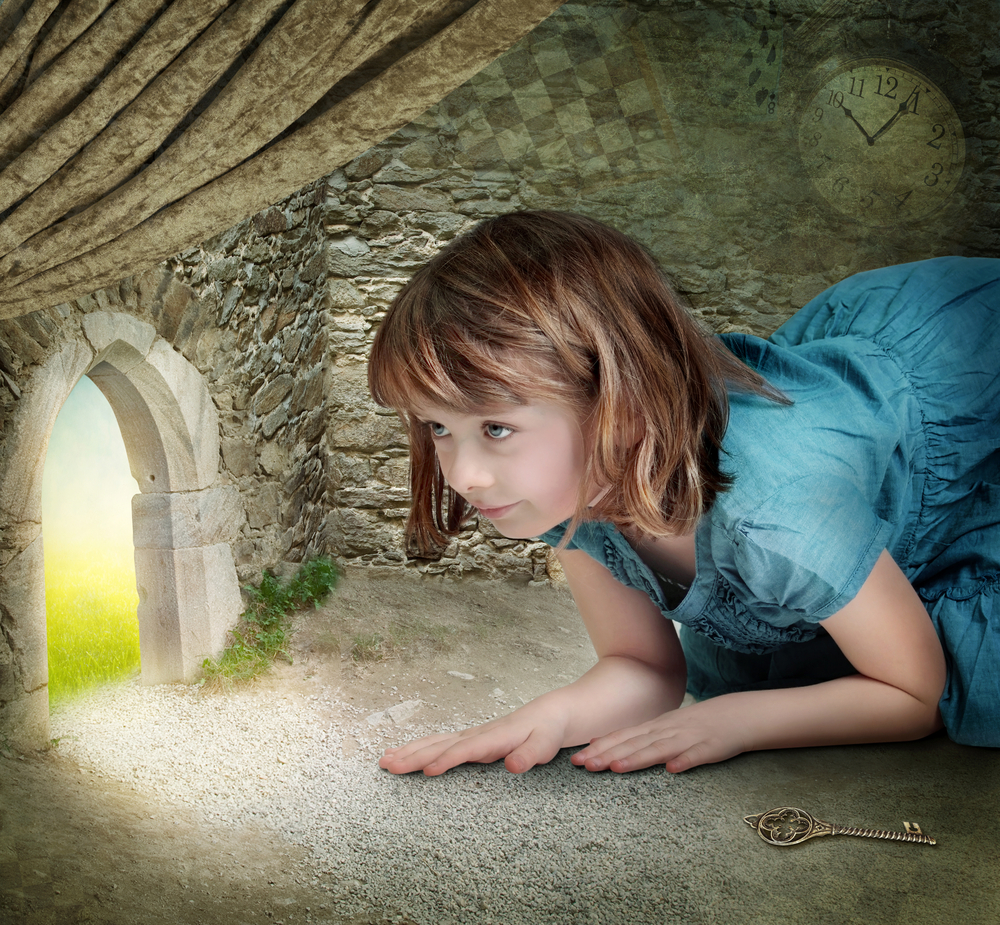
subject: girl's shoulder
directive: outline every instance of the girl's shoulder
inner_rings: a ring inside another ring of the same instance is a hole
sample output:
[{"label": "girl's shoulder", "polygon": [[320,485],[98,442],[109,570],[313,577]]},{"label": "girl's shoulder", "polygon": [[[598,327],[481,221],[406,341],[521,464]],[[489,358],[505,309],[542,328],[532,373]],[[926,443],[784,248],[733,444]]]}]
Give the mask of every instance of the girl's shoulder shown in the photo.
[{"label": "girl's shoulder", "polygon": [[846,477],[813,471],[800,477],[770,485],[762,490],[734,490],[719,496],[699,535],[704,555],[737,588],[742,599],[807,614],[809,619],[821,619],[835,612],[854,596],[882,550],[892,544],[896,526],[880,515],[867,492]]}]

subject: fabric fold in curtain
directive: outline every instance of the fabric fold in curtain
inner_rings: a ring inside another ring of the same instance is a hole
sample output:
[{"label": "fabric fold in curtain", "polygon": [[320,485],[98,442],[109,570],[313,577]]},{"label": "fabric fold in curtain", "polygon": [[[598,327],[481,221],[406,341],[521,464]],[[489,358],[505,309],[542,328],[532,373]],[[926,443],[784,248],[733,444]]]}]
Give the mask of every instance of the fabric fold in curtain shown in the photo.
[{"label": "fabric fold in curtain", "polygon": [[[552,0],[216,0],[73,0],[61,4],[38,0],[8,13],[4,0],[0,14],[0,88],[18,87],[0,122],[0,318],[13,317],[82,296],[149,267],[232,226],[338,168],[424,112],[525,35],[561,4]],[[41,68],[32,56],[48,50]],[[49,11],[41,25],[34,11]]]}]

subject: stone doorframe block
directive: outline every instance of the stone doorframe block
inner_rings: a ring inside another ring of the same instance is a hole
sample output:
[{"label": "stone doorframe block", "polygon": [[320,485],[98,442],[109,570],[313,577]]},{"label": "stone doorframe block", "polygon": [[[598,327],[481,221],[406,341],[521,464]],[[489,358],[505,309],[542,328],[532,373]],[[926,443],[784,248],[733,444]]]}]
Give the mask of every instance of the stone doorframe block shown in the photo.
[{"label": "stone doorframe block", "polygon": [[25,746],[44,744],[48,737],[47,653],[42,542],[42,476],[48,442],[58,412],[81,376],[88,375],[106,396],[118,420],[133,476],[141,488],[132,505],[142,677],[145,684],[194,680],[204,659],[221,653],[227,633],[243,610],[231,545],[246,517],[236,488],[219,482],[220,437],[217,413],[201,374],[148,324],[126,314],[94,312],[82,316],[83,339],[62,345],[24,384],[6,468],[0,458],[0,733]]}]

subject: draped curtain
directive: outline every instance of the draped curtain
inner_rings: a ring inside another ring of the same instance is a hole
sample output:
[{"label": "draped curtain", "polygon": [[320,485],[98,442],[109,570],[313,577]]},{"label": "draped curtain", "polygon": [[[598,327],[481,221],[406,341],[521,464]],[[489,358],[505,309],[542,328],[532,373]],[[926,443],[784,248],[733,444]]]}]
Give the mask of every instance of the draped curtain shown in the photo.
[{"label": "draped curtain", "polygon": [[10,318],[72,299],[114,283],[230,227],[341,166],[425,111],[506,50],[561,4],[561,0],[0,0],[0,318]]}]

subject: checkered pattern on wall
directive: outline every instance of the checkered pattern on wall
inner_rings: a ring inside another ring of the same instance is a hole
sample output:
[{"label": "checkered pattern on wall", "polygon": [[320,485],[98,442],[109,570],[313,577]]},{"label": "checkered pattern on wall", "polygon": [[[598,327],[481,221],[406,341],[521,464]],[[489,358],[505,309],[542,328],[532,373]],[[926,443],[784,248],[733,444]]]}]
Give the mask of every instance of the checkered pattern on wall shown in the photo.
[{"label": "checkered pattern on wall", "polygon": [[[657,35],[648,13],[626,10],[595,17],[583,5],[567,4],[546,20],[536,30],[428,112],[420,121],[456,137],[462,163],[474,169],[507,168],[516,175],[527,175],[546,192],[557,194],[653,179],[678,168],[683,158],[672,126],[669,63],[659,60]],[[720,35],[732,43],[731,65],[720,81],[727,93],[711,101],[712,106],[724,106],[738,119],[774,118],[780,69],[781,25],[773,12],[748,6],[719,24]]]}]

